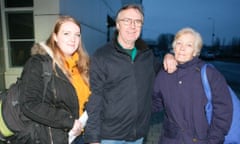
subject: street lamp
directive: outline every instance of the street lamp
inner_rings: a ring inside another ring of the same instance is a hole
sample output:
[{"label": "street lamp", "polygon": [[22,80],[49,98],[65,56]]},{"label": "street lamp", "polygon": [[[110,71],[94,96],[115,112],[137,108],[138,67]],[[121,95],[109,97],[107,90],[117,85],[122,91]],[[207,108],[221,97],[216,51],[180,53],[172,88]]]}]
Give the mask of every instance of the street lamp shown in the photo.
[{"label": "street lamp", "polygon": [[214,45],[214,41],[215,31],[215,19],[212,17],[208,17],[208,19],[212,21],[212,47]]}]

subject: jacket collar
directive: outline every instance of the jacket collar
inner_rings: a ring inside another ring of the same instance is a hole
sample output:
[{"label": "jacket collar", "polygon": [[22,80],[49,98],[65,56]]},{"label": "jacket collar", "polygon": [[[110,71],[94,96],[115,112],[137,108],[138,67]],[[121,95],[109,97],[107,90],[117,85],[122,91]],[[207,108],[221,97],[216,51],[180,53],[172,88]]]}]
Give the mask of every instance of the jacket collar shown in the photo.
[{"label": "jacket collar", "polygon": [[[135,43],[135,47],[136,47],[138,51],[146,50],[149,49],[149,48],[145,42],[140,38],[138,38]],[[115,46],[117,49],[118,50],[122,51],[122,48],[119,46],[117,38],[118,36],[118,31],[115,31],[113,39],[113,42]]]},{"label": "jacket collar", "polygon": [[42,50],[43,48],[52,59],[53,57],[53,53],[51,49],[47,46],[45,42],[40,42],[39,45],[40,43]]},{"label": "jacket collar", "polygon": [[183,69],[189,67],[198,63],[201,61],[198,57],[196,57],[191,60],[183,64],[178,64],[178,66],[176,67]]}]

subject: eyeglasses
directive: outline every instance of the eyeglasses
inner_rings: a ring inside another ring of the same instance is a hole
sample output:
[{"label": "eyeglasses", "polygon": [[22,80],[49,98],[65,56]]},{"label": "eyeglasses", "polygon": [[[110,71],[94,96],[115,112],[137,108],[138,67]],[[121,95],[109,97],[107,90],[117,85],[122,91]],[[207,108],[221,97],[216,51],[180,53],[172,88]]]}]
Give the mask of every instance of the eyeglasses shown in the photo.
[{"label": "eyeglasses", "polygon": [[127,25],[128,26],[132,24],[133,22],[136,27],[141,27],[143,25],[143,21],[139,19],[134,19],[136,20],[128,18],[123,18],[125,19],[119,19],[119,21],[122,21],[124,25]]}]

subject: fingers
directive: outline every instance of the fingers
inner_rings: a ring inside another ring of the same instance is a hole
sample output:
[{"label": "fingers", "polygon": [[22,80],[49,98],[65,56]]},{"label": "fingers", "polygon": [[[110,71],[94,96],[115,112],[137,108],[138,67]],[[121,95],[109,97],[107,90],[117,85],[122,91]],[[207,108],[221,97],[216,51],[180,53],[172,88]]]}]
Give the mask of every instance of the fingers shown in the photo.
[{"label": "fingers", "polygon": [[164,64],[164,70],[168,72],[168,73],[172,73],[176,71],[177,67],[175,66],[177,66],[177,62],[172,54],[166,54],[164,57],[163,66]]},{"label": "fingers", "polygon": [[71,131],[72,131],[73,135],[77,136],[80,135],[83,129],[81,122],[79,120],[75,120],[73,127]]},{"label": "fingers", "polygon": [[177,69],[177,63],[173,62],[169,62],[168,64],[167,62],[167,67],[166,71],[169,73],[172,73],[176,71]]},{"label": "fingers", "polygon": [[166,70],[168,73],[172,73],[176,71],[177,68],[176,67],[174,68],[169,68]]}]

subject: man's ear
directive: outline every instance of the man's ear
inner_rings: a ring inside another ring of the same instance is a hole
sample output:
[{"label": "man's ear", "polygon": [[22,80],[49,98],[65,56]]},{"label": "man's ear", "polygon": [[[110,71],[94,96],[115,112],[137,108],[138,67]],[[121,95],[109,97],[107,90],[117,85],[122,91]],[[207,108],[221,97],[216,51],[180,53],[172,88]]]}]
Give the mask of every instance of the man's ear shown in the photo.
[{"label": "man's ear", "polygon": [[116,29],[119,30],[119,23],[116,23]]}]

